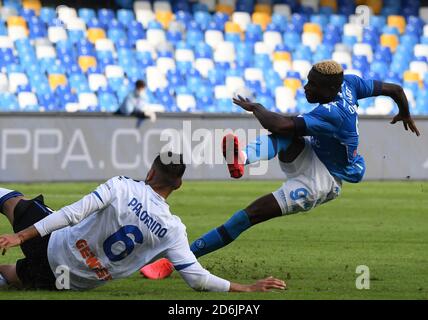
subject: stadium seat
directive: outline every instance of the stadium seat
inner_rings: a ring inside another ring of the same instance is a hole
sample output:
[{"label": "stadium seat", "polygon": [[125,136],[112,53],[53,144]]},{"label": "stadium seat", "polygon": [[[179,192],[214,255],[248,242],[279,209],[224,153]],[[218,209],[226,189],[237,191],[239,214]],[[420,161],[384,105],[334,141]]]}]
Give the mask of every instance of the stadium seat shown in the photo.
[{"label": "stadium seat", "polygon": [[20,92],[18,95],[18,102],[21,109],[24,109],[28,107],[33,107],[38,106],[38,101],[37,97],[34,93],[30,92]]},{"label": "stadium seat", "polygon": [[391,49],[391,52],[395,52],[398,46],[399,42],[399,40],[397,36],[396,35],[386,34],[382,34],[381,36],[381,40],[380,44],[383,46],[388,47]]},{"label": "stadium seat", "polygon": [[388,26],[397,28],[399,30],[400,34],[403,34],[406,28],[406,21],[404,16],[390,15],[392,16],[388,16],[387,21]]},{"label": "stadium seat", "polygon": [[254,12],[252,16],[252,23],[261,26],[262,30],[264,30],[268,27],[267,26],[271,21],[271,16],[266,13],[262,12]]},{"label": "stadium seat", "polygon": [[103,74],[98,74],[94,73],[89,75],[88,76],[89,87],[92,92],[96,92],[97,91],[101,88],[109,86],[106,78]]},{"label": "stadium seat", "polygon": [[178,94],[177,97],[177,105],[179,109],[183,112],[189,111],[190,110],[196,108],[196,100],[194,96],[190,94]]},{"label": "stadium seat", "polygon": [[100,39],[105,39],[106,37],[105,31],[103,29],[99,28],[91,28],[87,30],[87,37],[90,42],[94,44]]},{"label": "stadium seat", "polygon": [[78,60],[78,63],[83,72],[87,72],[87,70],[91,67],[95,67],[97,64],[96,58],[92,56],[80,56]]},{"label": "stadium seat", "polygon": [[58,86],[63,86],[67,84],[67,79],[65,75],[63,74],[50,74],[49,77],[49,82],[50,88],[54,91],[56,90]]},{"label": "stadium seat", "polygon": [[78,96],[79,110],[85,110],[89,108],[90,107],[94,107],[98,106],[98,96],[93,93],[79,93]]},{"label": "stadium seat", "polygon": [[232,16],[232,22],[238,25],[242,31],[246,32],[247,27],[251,22],[251,17],[249,13],[245,12],[234,12]]},{"label": "stadium seat", "polygon": [[281,86],[283,87],[277,87],[275,91],[275,100],[276,108],[282,112],[284,113],[293,112],[294,112],[297,105],[297,103],[295,99],[295,95],[292,89],[285,87]]}]

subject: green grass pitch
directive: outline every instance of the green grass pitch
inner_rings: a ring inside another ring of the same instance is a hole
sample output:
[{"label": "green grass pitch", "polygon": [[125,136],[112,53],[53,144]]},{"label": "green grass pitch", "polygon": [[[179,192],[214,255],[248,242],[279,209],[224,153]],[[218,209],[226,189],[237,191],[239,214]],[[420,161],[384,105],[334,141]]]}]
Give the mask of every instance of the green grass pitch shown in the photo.
[{"label": "green grass pitch", "polygon": [[[0,291],[0,299],[259,299],[428,299],[428,182],[365,182],[357,185],[345,184],[341,197],[308,213],[278,218],[250,229],[234,242],[221,250],[201,258],[201,263],[213,273],[224,278],[245,283],[271,275],[284,279],[288,284],[288,290],[281,292],[242,294],[198,293],[187,287],[177,273],[163,281],[147,281],[137,273],[130,278],[111,282],[95,290],[83,292],[16,291],[11,289]],[[239,181],[217,182],[187,182],[169,200],[172,212],[180,217],[187,226],[189,240],[193,241],[196,237],[221,224],[236,211],[244,207],[258,197],[277,189],[282,182],[257,182]],[[9,184],[5,187],[19,190],[31,197],[43,192],[47,204],[55,209],[79,199],[83,195],[93,190],[97,183],[67,183],[63,184]],[[363,264],[370,268],[370,290],[356,290],[356,267]],[[21,256],[20,249],[15,249],[0,257],[0,263],[11,263]],[[12,232],[6,218],[0,217],[0,233]]]}]

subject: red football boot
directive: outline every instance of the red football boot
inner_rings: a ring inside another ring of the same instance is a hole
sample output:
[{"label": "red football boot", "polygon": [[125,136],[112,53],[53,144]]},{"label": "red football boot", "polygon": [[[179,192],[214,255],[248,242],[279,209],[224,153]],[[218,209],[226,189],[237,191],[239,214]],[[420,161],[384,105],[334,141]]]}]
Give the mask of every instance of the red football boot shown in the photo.
[{"label": "red football boot", "polygon": [[243,153],[240,149],[238,137],[232,134],[227,134],[223,139],[222,143],[222,147],[223,155],[227,162],[226,154],[233,154],[233,163],[229,163],[227,164],[231,177],[237,179],[241,178],[244,174],[244,162],[245,162]]},{"label": "red football boot", "polygon": [[173,265],[168,259],[164,258],[163,258],[145,266],[140,269],[140,274],[149,279],[156,280],[164,279],[170,276],[174,270],[174,266]]}]

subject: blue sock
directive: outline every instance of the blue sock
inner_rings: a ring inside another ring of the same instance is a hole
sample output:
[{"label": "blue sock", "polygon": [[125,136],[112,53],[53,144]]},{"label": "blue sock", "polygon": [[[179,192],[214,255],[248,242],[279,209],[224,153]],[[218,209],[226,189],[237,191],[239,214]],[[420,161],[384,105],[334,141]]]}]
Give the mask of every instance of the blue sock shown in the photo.
[{"label": "blue sock", "polygon": [[235,213],[226,223],[219,227],[210,231],[197,240],[192,243],[190,248],[197,258],[199,257],[221,248],[227,245],[237,238],[240,234],[246,230],[251,227],[251,223],[247,214],[244,210],[242,210]]},{"label": "blue sock", "polygon": [[273,134],[258,136],[255,141],[247,145],[244,149],[247,155],[246,165],[257,162],[261,160],[268,160],[272,159],[277,155],[279,151],[286,150],[291,143],[291,138],[288,138]]}]

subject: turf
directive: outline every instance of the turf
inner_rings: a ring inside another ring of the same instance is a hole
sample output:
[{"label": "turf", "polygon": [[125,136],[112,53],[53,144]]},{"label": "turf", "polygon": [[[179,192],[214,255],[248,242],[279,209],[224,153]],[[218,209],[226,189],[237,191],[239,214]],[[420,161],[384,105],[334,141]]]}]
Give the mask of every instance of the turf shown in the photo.
[{"label": "turf", "polygon": [[[287,280],[289,290],[280,292],[244,294],[198,293],[188,288],[176,272],[171,278],[160,281],[148,281],[136,274],[130,278],[111,282],[104,286],[91,291],[81,292],[61,292],[0,290],[0,299],[231,299],[428,299],[428,182],[365,182],[358,185],[346,185],[340,198],[317,208],[311,212],[275,219],[257,226],[246,232],[236,241],[225,248],[200,259],[201,263],[213,273],[225,278],[245,283],[271,275]],[[190,242],[208,230],[221,224],[232,214],[258,197],[274,190],[280,186],[280,182],[261,182],[231,181],[227,182],[186,182],[181,190],[172,195],[169,201],[173,212],[181,217],[187,228]],[[30,197],[43,193],[48,204],[55,209],[77,200],[95,187],[97,183],[68,183],[64,184],[19,184],[5,186],[19,190]],[[356,267],[364,264],[370,268],[370,290],[356,290]],[[18,248],[0,257],[0,263],[12,263],[22,255]],[[5,218],[0,217],[0,234],[12,231]]]}]

